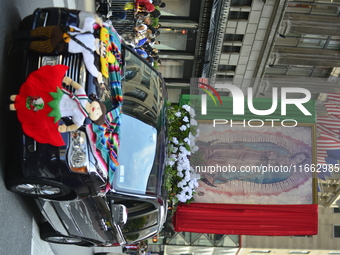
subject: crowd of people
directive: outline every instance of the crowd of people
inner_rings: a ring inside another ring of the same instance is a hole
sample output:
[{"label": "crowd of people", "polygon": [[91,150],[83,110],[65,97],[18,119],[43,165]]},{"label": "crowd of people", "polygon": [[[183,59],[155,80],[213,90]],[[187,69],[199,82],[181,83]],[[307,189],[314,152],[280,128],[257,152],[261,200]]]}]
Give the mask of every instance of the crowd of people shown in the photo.
[{"label": "crowd of people", "polygon": [[153,66],[154,66],[156,62],[159,66],[161,63],[159,56],[159,51],[156,46],[161,43],[157,38],[159,37],[161,24],[158,23],[158,19],[161,15],[159,8],[163,8],[167,5],[165,3],[159,0],[136,0],[133,7],[134,11],[135,23],[133,32],[129,34],[124,34],[122,35],[125,40],[127,44],[134,48],[139,55],[144,58]]}]

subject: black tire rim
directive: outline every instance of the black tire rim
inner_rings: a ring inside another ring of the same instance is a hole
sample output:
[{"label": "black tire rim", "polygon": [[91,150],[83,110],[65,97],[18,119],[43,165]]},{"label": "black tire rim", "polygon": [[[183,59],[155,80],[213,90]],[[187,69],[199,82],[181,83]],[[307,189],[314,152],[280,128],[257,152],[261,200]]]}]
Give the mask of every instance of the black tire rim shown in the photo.
[{"label": "black tire rim", "polygon": [[25,184],[20,184],[16,186],[16,190],[21,193],[30,195],[45,196],[51,196],[56,195],[61,193],[61,189],[57,187],[49,185],[43,184],[23,183]]}]

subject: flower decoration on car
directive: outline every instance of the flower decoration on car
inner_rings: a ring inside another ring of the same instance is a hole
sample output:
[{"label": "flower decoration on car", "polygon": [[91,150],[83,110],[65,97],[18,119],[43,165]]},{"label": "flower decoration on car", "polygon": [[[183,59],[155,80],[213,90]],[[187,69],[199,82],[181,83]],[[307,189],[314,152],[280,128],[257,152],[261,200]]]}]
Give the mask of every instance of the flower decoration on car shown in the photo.
[{"label": "flower decoration on car", "polygon": [[190,155],[198,150],[198,148],[195,144],[195,138],[198,137],[198,132],[197,123],[194,118],[195,114],[194,109],[188,105],[181,106],[171,106],[168,110],[169,128],[168,151],[168,155],[166,173],[166,180],[165,185],[169,192],[169,198],[173,205],[174,209],[179,202],[189,203],[194,200],[193,196],[198,185],[199,174],[195,173],[193,168],[190,165]]}]

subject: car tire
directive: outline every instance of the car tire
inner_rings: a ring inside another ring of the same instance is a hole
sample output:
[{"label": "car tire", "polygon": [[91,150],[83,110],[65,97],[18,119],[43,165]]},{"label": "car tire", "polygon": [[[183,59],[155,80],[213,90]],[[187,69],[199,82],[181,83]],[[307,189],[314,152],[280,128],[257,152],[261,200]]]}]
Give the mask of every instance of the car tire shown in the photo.
[{"label": "car tire", "polygon": [[40,225],[40,238],[45,241],[47,242],[61,244],[69,244],[81,246],[85,246],[89,247],[94,245],[93,244],[87,241],[86,241],[79,237],[71,237],[63,235],[55,231],[52,227],[48,222],[45,222]]},{"label": "car tire", "polygon": [[50,181],[38,179],[19,177],[12,177],[6,180],[6,182],[8,189],[15,193],[28,196],[35,197],[45,198],[57,200],[69,200],[75,197],[71,189],[64,185],[57,182]]}]

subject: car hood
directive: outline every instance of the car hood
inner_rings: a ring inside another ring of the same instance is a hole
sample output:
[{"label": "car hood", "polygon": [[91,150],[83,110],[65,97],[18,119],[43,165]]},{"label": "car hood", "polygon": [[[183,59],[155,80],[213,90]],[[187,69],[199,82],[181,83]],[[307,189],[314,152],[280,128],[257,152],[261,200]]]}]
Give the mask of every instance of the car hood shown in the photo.
[{"label": "car hood", "polygon": [[117,238],[118,232],[114,224],[111,219],[111,213],[108,206],[103,197],[87,197],[81,200],[65,201],[53,201],[41,199],[35,199],[42,213],[55,230],[66,236],[75,236],[88,239],[98,244],[106,244],[119,243]]}]

